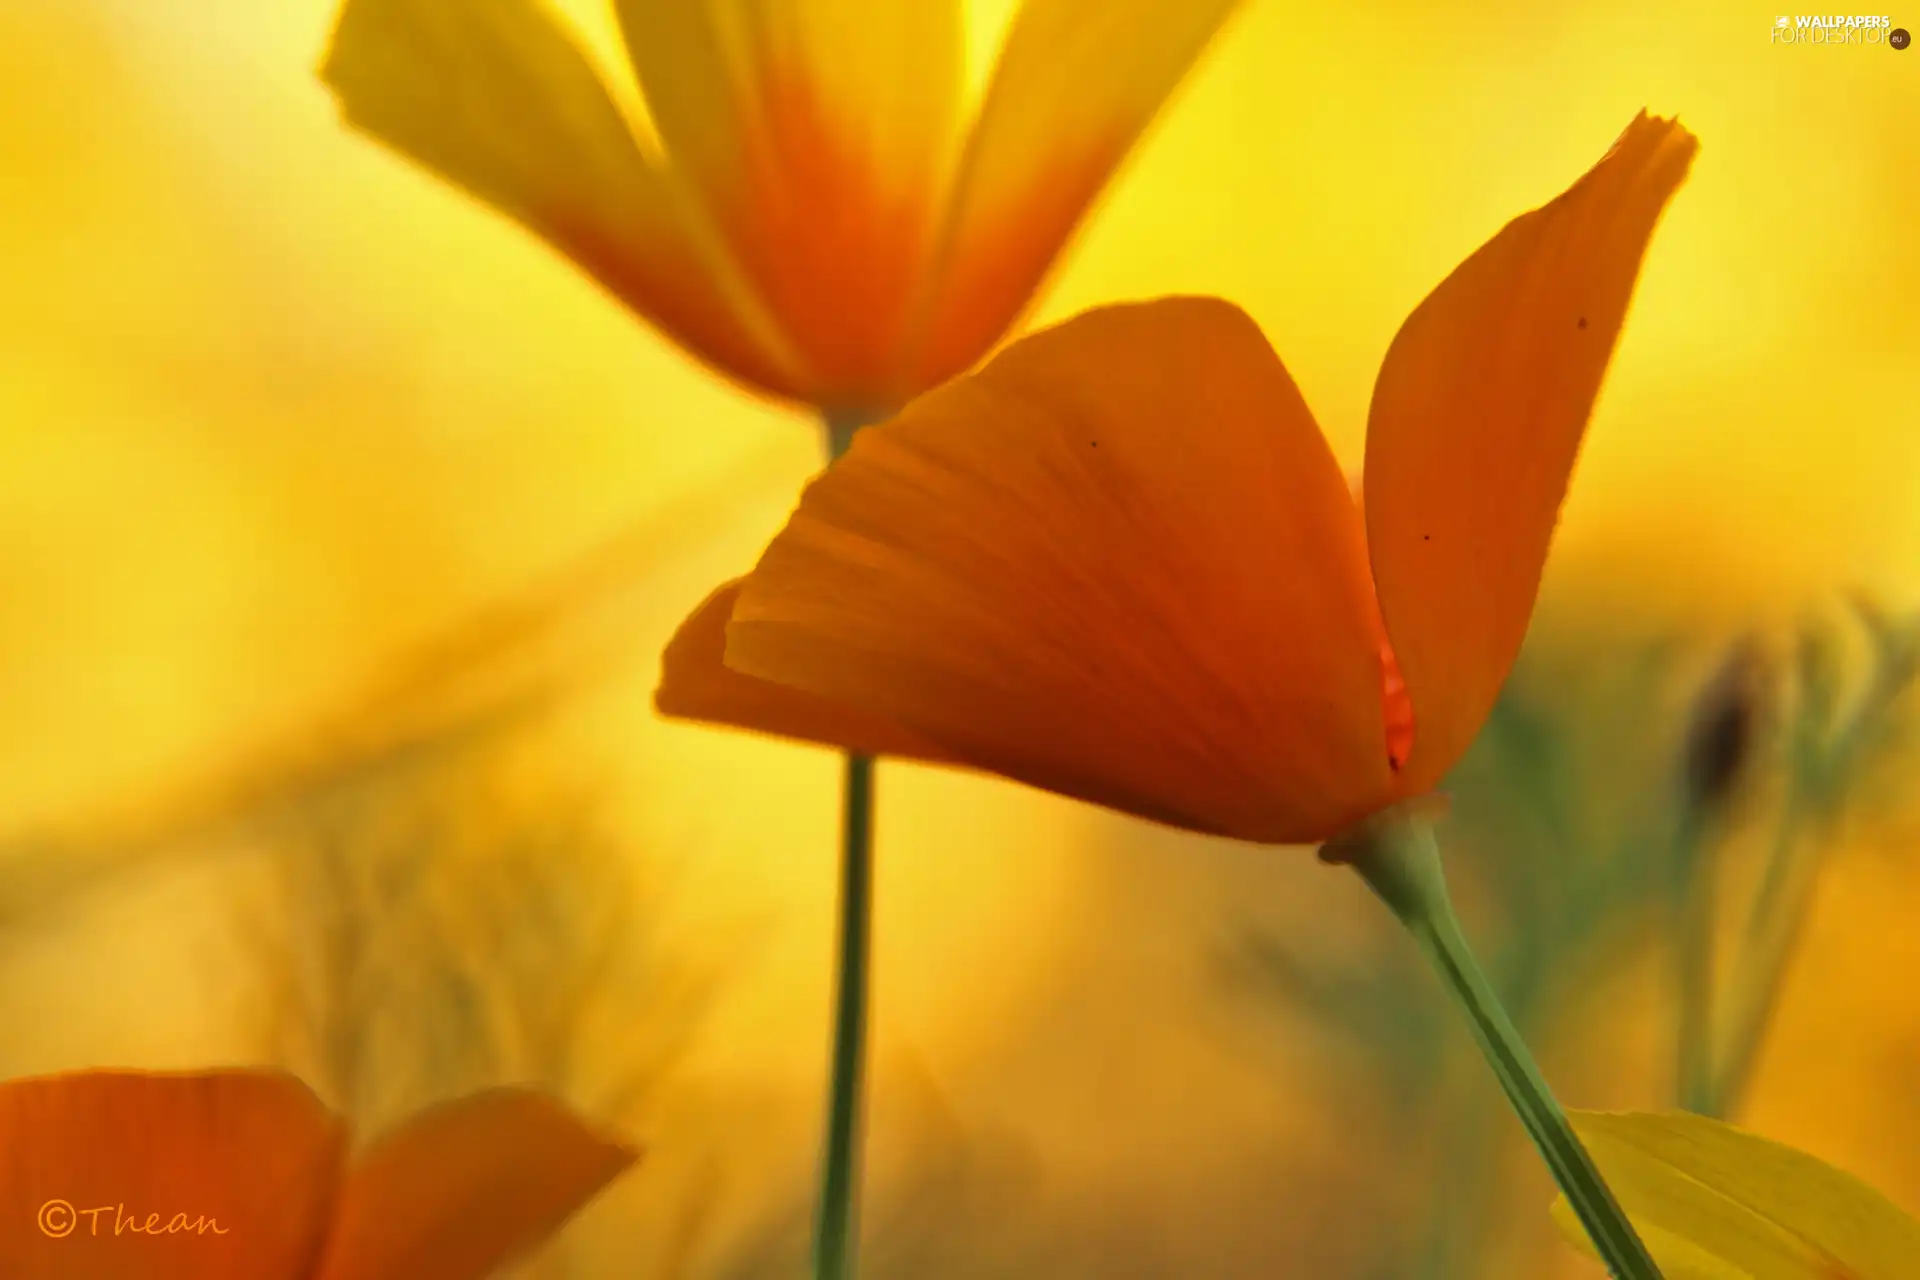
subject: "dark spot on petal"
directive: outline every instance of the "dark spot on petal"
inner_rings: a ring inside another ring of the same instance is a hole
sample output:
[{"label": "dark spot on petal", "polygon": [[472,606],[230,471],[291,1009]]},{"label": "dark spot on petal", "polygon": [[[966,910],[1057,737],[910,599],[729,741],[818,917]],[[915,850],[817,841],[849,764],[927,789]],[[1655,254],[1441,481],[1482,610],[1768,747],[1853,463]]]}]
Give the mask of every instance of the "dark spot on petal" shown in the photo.
[{"label": "dark spot on petal", "polygon": [[1090,441],[1090,447],[1098,448],[1098,441]]},{"label": "dark spot on petal", "polygon": [[1584,330],[1588,326],[1587,318],[1583,316],[1578,318],[1577,325],[1578,328]]},{"label": "dark spot on petal", "polygon": [[1423,542],[1432,540],[1430,534],[1423,534],[1422,537]]}]

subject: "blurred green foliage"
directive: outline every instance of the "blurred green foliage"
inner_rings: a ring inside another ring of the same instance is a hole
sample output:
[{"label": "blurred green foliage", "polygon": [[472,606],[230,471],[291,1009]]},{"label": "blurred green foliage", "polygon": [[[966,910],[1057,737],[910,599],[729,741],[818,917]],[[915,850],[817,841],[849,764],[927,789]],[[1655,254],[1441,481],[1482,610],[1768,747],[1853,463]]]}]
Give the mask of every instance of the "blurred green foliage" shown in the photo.
[{"label": "blurred green foliage", "polygon": [[[1819,873],[1847,823],[1869,821],[1899,799],[1884,784],[1912,733],[1912,697],[1920,624],[1857,601],[1842,616],[1810,619],[1771,656],[1753,636],[1716,649],[1667,637],[1636,642],[1547,633],[1533,641],[1478,742],[1446,785],[1454,806],[1442,838],[1492,977],[1517,1024],[1545,1058],[1572,1032],[1586,1054],[1646,1009],[1641,999],[1623,1014],[1620,977],[1648,964],[1666,973],[1658,1041],[1671,1046],[1671,1066],[1641,1105],[1737,1116],[1810,912]],[[1257,930],[1245,937],[1241,974],[1274,1000],[1336,1030],[1356,1050],[1349,1060],[1409,1131],[1437,1132],[1427,1174],[1433,1193],[1425,1217],[1381,1263],[1379,1275],[1449,1280],[1486,1274],[1490,1243],[1510,1229],[1512,1171],[1500,1156],[1513,1124],[1484,1080],[1437,1065],[1470,1059],[1472,1052],[1412,956],[1345,969]]]}]

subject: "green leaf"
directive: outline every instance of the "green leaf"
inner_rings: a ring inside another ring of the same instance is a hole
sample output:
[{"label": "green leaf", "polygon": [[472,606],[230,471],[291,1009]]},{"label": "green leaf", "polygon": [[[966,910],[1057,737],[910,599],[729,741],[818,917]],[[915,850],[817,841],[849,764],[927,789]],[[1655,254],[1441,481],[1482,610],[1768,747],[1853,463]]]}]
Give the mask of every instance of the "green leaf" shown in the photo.
[{"label": "green leaf", "polygon": [[[1863,1182],[1811,1156],[1715,1120],[1689,1114],[1571,1112],[1572,1124],[1669,1280],[1909,1280],[1920,1275],[1920,1223]],[[1563,1199],[1552,1207],[1556,1222],[1571,1241],[1591,1253],[1583,1231]]]}]

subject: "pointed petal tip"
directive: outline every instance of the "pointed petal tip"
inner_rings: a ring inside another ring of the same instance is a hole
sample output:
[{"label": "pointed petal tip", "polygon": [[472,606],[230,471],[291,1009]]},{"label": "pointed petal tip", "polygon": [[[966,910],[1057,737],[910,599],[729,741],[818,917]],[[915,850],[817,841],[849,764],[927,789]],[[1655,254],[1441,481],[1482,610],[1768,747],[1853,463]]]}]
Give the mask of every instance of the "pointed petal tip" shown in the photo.
[{"label": "pointed petal tip", "polygon": [[416,1277],[422,1280],[480,1280],[535,1249],[632,1166],[637,1153],[628,1142],[538,1088],[504,1085],[428,1107],[372,1144],[347,1177],[336,1205],[334,1225],[314,1280],[365,1280],[369,1277]]},{"label": "pointed petal tip", "polygon": [[1678,121],[1642,110],[1594,165],[1557,198],[1515,219],[1445,278],[1409,316],[1383,360],[1369,415],[1365,511],[1371,560],[1388,636],[1410,693],[1420,734],[1404,785],[1417,789],[1438,780],[1477,735],[1524,637],[1572,470],[1656,225],[1688,173],[1699,143]]},{"label": "pointed petal tip", "polygon": [[617,1159],[620,1168],[628,1167],[644,1154],[644,1149],[614,1127],[576,1111],[561,1099],[539,1087],[523,1084],[512,1084],[493,1087],[441,1105],[449,1109],[459,1106],[523,1108],[529,1116],[557,1131],[570,1130],[602,1150],[610,1161]]},{"label": "pointed petal tip", "polygon": [[1699,150],[1699,139],[1679,121],[1678,116],[1656,116],[1643,108],[1620,136],[1601,163],[1625,160],[1646,171],[1674,171],[1673,182],[1684,178]]},{"label": "pointed petal tip", "polygon": [[604,1183],[612,1181],[641,1161],[645,1154],[645,1147],[610,1124],[575,1112],[560,1100],[538,1089],[526,1086],[510,1086],[498,1091],[544,1114],[549,1125],[557,1131],[572,1130],[577,1133],[584,1148],[590,1148],[605,1174]]}]

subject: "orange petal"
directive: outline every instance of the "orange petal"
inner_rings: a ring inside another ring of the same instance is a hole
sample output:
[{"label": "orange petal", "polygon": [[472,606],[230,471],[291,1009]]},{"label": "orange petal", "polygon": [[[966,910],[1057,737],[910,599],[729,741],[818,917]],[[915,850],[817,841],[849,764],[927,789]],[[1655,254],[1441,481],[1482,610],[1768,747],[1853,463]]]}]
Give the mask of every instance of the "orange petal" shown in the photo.
[{"label": "orange petal", "polygon": [[535,0],[346,0],[322,73],[354,125],[520,221],[689,352],[728,375],[778,396],[799,395],[793,357],[721,251],[716,237],[639,149],[621,112],[581,50]]},{"label": "orange petal", "polygon": [[1097,310],[1015,344],[980,373],[931,392],[891,422],[860,432],[849,453],[811,484],[797,512],[744,585],[728,635],[728,666],[905,726],[971,765],[1047,789],[1191,829],[1277,843],[1324,838],[1373,805],[1390,787],[1361,528],[1330,451],[1292,382],[1250,318],[1217,299],[1175,298]]},{"label": "orange petal", "polygon": [[616,0],[623,31],[658,130],[673,162],[699,191],[743,268],[808,364],[815,403],[842,410],[875,409],[898,403],[882,384],[897,362],[908,307],[925,261],[954,134],[960,88],[963,31],[958,0]]},{"label": "orange petal", "polygon": [[1410,316],[1385,357],[1372,402],[1365,465],[1366,516],[1372,566],[1388,632],[1411,695],[1417,732],[1402,786],[1410,792],[1431,786],[1460,758],[1490,711],[1524,637],[1570,472],[1655,224],[1688,170],[1698,144],[1678,123],[1640,115],[1596,166],[1556,201],[1515,220],[1451,274]]},{"label": "orange petal", "polygon": [[1238,4],[1237,0],[1029,0],[1019,8],[966,148],[948,204],[939,259],[922,302],[911,360],[911,385],[922,390],[970,367],[1001,339],[1027,305],[1066,241],[1164,103]]},{"label": "orange petal", "polygon": [[429,1110],[374,1146],[349,1176],[323,1263],[313,1280],[481,1280],[543,1241],[638,1157],[633,1149],[592,1132],[556,1102],[524,1089],[496,1089]]},{"label": "orange petal", "polygon": [[[1370,588],[1376,599],[1376,608],[1372,620],[1382,673],[1384,714],[1389,762],[1396,771],[1403,768],[1410,757],[1414,733],[1413,710],[1401,670],[1377,608],[1377,593],[1372,586],[1370,573]],[[1347,476],[1348,488],[1363,526],[1365,521],[1364,490],[1361,476],[1357,473]]]},{"label": "orange petal", "polygon": [[881,718],[835,704],[818,696],[735,672],[724,664],[727,629],[743,580],[734,580],[717,589],[683,622],[663,654],[662,677],[655,694],[655,706],[663,715],[739,728],[867,754],[952,764],[950,757],[925,740]]},{"label": "orange petal", "polygon": [[321,1245],[344,1158],[345,1132],[309,1089],[291,1076],[275,1072],[236,1070],[186,1074],[92,1071],[0,1083],[0,1277],[24,1280],[305,1280]]}]

